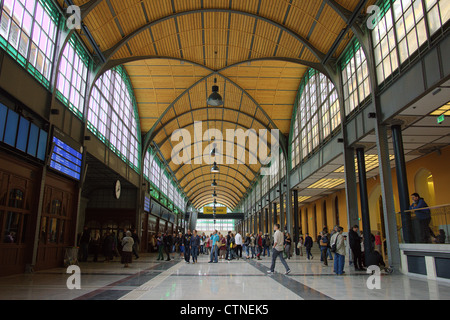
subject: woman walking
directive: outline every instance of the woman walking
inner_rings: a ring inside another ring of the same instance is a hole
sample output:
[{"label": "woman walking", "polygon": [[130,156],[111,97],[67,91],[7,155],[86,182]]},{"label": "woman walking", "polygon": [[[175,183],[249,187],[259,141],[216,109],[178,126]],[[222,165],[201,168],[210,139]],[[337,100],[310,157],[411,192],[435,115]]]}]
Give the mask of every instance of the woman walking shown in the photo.
[{"label": "woman walking", "polygon": [[291,246],[292,242],[291,237],[289,233],[288,232],[285,240],[285,247],[284,247],[287,258],[288,259],[290,259],[291,255],[290,250],[291,250]]},{"label": "woman walking", "polygon": [[122,240],[122,254],[121,263],[125,265],[123,267],[128,268],[130,263],[132,263],[132,256],[134,241],[133,239],[130,231],[126,231],[126,235]]}]

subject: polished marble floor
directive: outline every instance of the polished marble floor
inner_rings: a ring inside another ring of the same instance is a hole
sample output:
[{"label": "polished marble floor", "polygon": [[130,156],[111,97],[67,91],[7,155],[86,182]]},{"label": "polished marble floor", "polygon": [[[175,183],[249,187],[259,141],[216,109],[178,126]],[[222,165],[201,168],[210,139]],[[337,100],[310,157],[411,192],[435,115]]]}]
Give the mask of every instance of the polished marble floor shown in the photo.
[{"label": "polished marble floor", "polygon": [[278,259],[274,275],[267,275],[272,259],[264,256],[262,260],[246,259],[208,263],[209,259],[206,255],[200,255],[197,264],[188,264],[177,256],[171,261],[157,261],[155,254],[145,254],[133,262],[130,268],[124,268],[117,257],[115,262],[92,262],[80,263],[81,277],[81,289],[69,290],[66,283],[70,276],[63,267],[29,274],[23,274],[0,278],[0,300],[170,300],[354,300],[430,300],[450,300],[450,284],[410,277],[397,273],[381,276],[380,281],[381,288],[370,290],[367,286],[367,281],[370,275],[364,272],[356,272],[346,263],[345,269],[346,273],[342,276],[336,276],[333,272],[333,261],[329,261],[329,266],[323,266],[317,253],[314,260],[308,261],[305,256],[295,256],[287,261],[291,270],[289,275],[284,275],[285,269]]}]

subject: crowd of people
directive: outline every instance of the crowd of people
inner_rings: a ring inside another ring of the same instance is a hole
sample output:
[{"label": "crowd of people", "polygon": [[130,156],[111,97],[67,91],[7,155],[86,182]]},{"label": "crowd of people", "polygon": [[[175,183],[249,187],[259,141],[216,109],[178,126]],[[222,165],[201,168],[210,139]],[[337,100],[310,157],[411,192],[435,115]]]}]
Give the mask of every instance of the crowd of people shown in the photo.
[{"label": "crowd of people", "polygon": [[[266,256],[270,258],[272,253],[272,265],[273,267],[278,256],[286,269],[286,274],[291,272],[285,260],[290,259],[293,251],[302,256],[305,248],[307,260],[314,260],[311,250],[315,243],[308,233],[299,236],[295,243],[290,234],[279,230],[279,225],[275,224],[274,228],[275,232],[272,239],[267,233],[246,233],[244,237],[238,232],[234,233],[230,231],[224,235],[216,230],[208,235],[189,230],[185,233],[171,234],[167,232],[157,234],[156,238],[157,256],[156,261],[171,261],[177,258],[184,259],[186,263],[197,264],[199,255],[205,255],[209,257],[209,263],[217,263],[221,260],[228,261],[243,259],[253,259],[260,260]],[[356,271],[365,271],[367,267],[364,250],[364,237],[356,224],[349,230],[348,235],[343,234],[343,228],[336,225],[330,233],[325,226],[317,237],[317,244],[321,252],[320,259],[324,266],[328,266],[328,261],[334,260],[334,272],[338,275],[344,274],[345,256],[349,255],[349,264],[354,266]],[[100,253],[104,254],[104,262],[114,261],[114,258],[119,257],[124,267],[129,267],[134,254],[135,259],[139,258],[139,247],[140,240],[135,230],[124,230],[122,238],[118,238],[115,233],[108,229],[102,237],[99,230],[92,232],[85,227],[79,238],[79,262],[87,262],[89,252],[93,253],[93,262],[98,262]],[[380,264],[384,264],[381,255],[381,238],[379,232],[376,236],[371,235],[371,248],[374,248],[376,259]],[[268,273],[273,273],[273,268]]]},{"label": "crowd of people", "polygon": [[[275,224],[273,238],[263,232],[253,233],[247,233],[243,236],[238,232],[228,231],[227,235],[216,231],[208,235],[189,230],[185,233],[171,234],[167,232],[157,234],[155,244],[158,254],[156,261],[170,261],[175,259],[176,255],[187,263],[197,263],[199,255],[209,255],[209,263],[217,263],[221,260],[228,261],[243,259],[251,259],[262,260],[266,255],[270,258],[272,253],[272,265],[269,273],[273,273],[275,262],[278,256],[286,269],[286,274],[291,272],[285,260],[292,257],[291,251],[295,251],[297,255],[303,256],[303,248],[305,249],[307,260],[313,260],[312,248],[315,242],[307,232],[304,238],[301,234],[294,240],[290,234],[279,230],[280,226]],[[359,230],[359,225],[354,225],[345,235],[341,226],[336,226],[329,232],[326,226],[316,237],[317,244],[320,251],[320,260],[324,266],[328,266],[328,261],[334,260],[334,272],[338,275],[344,274],[345,256],[348,255],[349,265],[354,267],[356,271],[366,271],[367,266],[374,264],[384,267],[382,247],[383,247],[380,231],[376,235],[370,234],[370,250],[366,257],[363,232]],[[122,239],[109,229],[102,237],[97,229],[93,234],[86,226],[79,238],[79,261],[86,262],[90,250],[94,256],[93,261],[97,263],[99,254],[103,253],[106,262],[113,261],[115,257],[120,257],[124,267],[128,267],[132,260],[133,254],[137,260],[140,240],[135,230],[124,230]],[[427,242],[431,236],[435,238],[434,242],[445,242],[445,232],[440,238],[434,235],[429,227],[431,218],[427,205],[417,193],[412,195],[413,204],[410,209],[415,209],[417,218],[420,223],[419,234],[420,241]]]},{"label": "crowd of people", "polygon": [[79,235],[78,242],[79,246],[78,261],[83,262],[87,262],[90,251],[93,256],[93,262],[99,262],[99,257],[101,253],[104,258],[103,262],[112,262],[116,258],[120,258],[125,267],[129,267],[134,254],[135,259],[139,259],[139,251],[138,247],[140,243],[140,240],[135,229],[131,230],[123,230],[123,234],[121,238],[114,232],[110,229],[107,229],[103,235],[100,234],[100,230],[91,231],[88,227],[84,227],[83,232]]}]

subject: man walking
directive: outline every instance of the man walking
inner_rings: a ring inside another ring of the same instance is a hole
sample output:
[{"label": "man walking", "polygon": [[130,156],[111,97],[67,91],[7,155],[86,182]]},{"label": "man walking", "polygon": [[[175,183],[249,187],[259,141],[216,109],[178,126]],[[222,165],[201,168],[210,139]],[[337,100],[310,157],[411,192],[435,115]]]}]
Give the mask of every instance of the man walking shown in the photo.
[{"label": "man walking", "polygon": [[291,271],[284,258],[283,259],[284,243],[284,239],[283,235],[281,231],[279,231],[280,225],[275,223],[274,228],[275,232],[274,237],[274,241],[272,253],[272,264],[270,269],[271,270],[267,271],[269,275],[274,273],[275,265],[277,257],[279,257],[286,270],[285,275],[289,274]]},{"label": "man walking", "polygon": [[213,234],[210,239],[211,239],[211,252],[210,259],[209,263],[218,263],[218,253],[219,249],[216,243],[220,238],[216,229]]},{"label": "man walking", "polygon": [[306,235],[304,245],[306,249],[307,255],[307,259],[310,260],[310,256],[312,261],[313,257],[313,256],[311,252],[311,249],[313,245],[313,241],[311,237],[310,238],[309,233],[306,233]]},{"label": "man walking", "polygon": [[184,256],[185,254],[185,259],[186,263],[191,263],[189,262],[190,258],[191,250],[190,251],[191,245],[191,236],[192,238],[191,230],[188,229],[188,231],[186,235],[185,233],[184,240],[184,245],[185,251]]}]

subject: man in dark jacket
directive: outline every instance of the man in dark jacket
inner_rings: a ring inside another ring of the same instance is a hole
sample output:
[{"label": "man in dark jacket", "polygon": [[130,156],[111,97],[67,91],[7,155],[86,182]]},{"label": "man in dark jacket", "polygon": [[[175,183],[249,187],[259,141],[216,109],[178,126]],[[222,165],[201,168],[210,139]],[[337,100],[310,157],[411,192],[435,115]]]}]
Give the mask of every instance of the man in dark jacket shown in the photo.
[{"label": "man in dark jacket", "polygon": [[348,234],[349,238],[349,244],[352,251],[353,259],[353,263],[356,271],[362,271],[364,270],[362,260],[361,242],[361,238],[359,235],[359,229],[358,225],[354,225],[352,229],[350,230]]},{"label": "man in dark jacket", "polygon": [[[313,256],[311,252],[311,248],[313,247],[313,241],[311,237],[310,238],[309,233],[306,233],[305,241],[304,244],[307,254],[307,259],[310,260],[314,259],[313,258]],[[311,259],[310,258],[311,256]]]},{"label": "man in dark jacket", "polygon": [[134,243],[132,249],[133,254],[135,255],[135,259],[139,259],[138,251],[139,249],[140,240],[138,235],[135,229],[133,229],[132,233],[132,237],[134,241]]},{"label": "man in dark jacket", "polygon": [[187,230],[189,231],[184,235],[184,245],[185,251],[184,256],[186,263],[190,263],[190,255],[191,237],[192,237],[191,230]]},{"label": "man in dark jacket", "polygon": [[91,236],[90,235],[91,231],[86,225],[81,235],[80,236],[80,240],[81,258],[80,262],[87,262],[88,258],[88,256],[89,244],[91,240]]},{"label": "man in dark jacket", "polygon": [[167,256],[167,257],[166,261],[170,261],[170,249],[171,249],[173,244],[172,241],[172,235],[167,232],[164,235],[163,239],[164,245],[164,250]]},{"label": "man in dark jacket", "polygon": [[[419,243],[429,243],[431,234],[429,225],[431,221],[431,212],[428,208],[428,205],[423,198],[422,199],[418,193],[413,193],[411,196],[413,202],[409,209],[414,210],[413,213],[415,216],[415,221],[417,221],[419,233],[418,238],[416,242]],[[420,208],[424,208],[426,209],[416,210]]]}]

